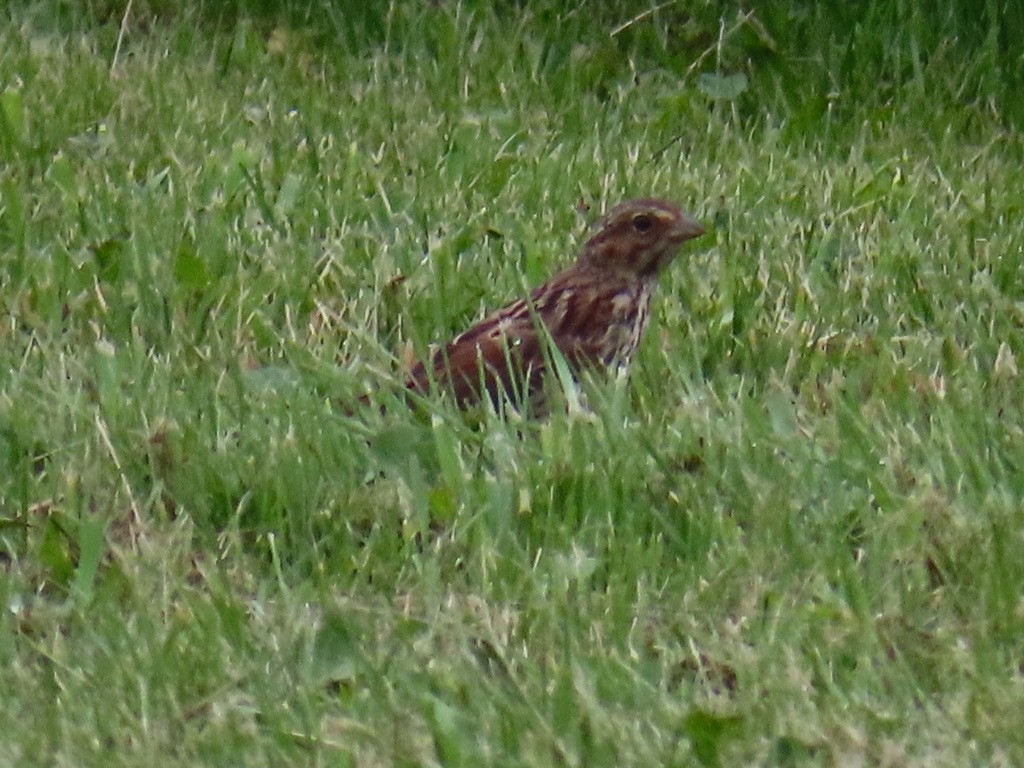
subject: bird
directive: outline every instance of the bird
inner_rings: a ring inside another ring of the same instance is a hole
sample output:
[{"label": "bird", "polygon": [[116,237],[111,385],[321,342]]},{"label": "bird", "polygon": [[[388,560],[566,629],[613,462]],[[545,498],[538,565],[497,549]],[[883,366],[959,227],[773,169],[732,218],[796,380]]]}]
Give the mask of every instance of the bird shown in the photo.
[{"label": "bird", "polygon": [[550,372],[560,369],[554,350],[563,358],[575,380],[589,370],[615,373],[627,371],[648,323],[651,298],[660,274],[675,259],[684,242],[705,234],[701,223],[674,203],[649,196],[616,204],[596,223],[574,262],[525,296],[488,315],[440,347],[425,361],[414,364],[403,382],[408,393],[425,396],[435,389],[449,393],[460,408],[466,409],[490,401],[497,409],[508,404],[518,411],[541,417],[549,410]]}]

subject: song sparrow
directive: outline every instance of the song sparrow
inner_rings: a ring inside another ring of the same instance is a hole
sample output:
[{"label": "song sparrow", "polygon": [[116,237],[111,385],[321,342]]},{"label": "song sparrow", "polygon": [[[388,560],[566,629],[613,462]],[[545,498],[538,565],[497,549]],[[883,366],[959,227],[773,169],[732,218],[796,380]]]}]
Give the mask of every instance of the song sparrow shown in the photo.
[{"label": "song sparrow", "polygon": [[647,325],[651,295],[660,271],[674,259],[682,243],[704,233],[702,226],[673,203],[653,198],[630,200],[613,207],[595,226],[596,232],[588,239],[575,263],[521,299],[488,316],[437,350],[427,364],[417,363],[409,373],[405,386],[413,392],[428,393],[432,382],[440,389],[450,391],[461,408],[489,399],[497,406],[504,400],[519,408],[525,406],[534,414],[545,411],[547,374],[552,363],[551,344],[559,351],[575,376],[585,369],[616,369],[627,368]]}]

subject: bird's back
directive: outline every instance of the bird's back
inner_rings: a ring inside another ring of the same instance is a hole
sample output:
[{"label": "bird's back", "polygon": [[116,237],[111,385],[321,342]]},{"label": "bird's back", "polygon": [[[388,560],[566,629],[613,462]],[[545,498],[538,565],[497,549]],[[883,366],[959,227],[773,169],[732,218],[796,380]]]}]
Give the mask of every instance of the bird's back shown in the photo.
[{"label": "bird's back", "polygon": [[427,393],[433,381],[440,389],[450,391],[460,406],[470,405],[487,398],[497,405],[504,397],[516,406],[529,402],[535,406],[542,397],[551,353],[550,344],[559,350],[576,374],[588,368],[618,368],[628,366],[646,324],[653,280],[613,279],[591,270],[570,268],[533,291],[528,299],[521,299],[491,314],[435,352],[428,364],[417,364],[409,374],[407,385],[413,391]]}]

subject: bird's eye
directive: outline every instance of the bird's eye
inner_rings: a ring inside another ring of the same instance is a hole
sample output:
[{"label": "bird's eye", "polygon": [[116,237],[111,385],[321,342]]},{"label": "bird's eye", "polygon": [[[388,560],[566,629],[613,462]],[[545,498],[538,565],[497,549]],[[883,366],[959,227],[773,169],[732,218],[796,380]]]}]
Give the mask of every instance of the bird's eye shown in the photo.
[{"label": "bird's eye", "polygon": [[632,223],[635,230],[639,232],[646,232],[651,228],[652,222],[649,216],[643,214],[639,214],[633,217]]}]

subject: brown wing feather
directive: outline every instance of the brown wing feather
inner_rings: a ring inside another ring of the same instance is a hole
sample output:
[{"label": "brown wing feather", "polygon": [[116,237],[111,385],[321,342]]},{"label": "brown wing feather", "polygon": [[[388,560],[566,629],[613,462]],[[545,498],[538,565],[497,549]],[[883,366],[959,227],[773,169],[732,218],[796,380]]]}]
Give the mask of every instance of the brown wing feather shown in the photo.
[{"label": "brown wing feather", "polygon": [[536,363],[543,359],[536,328],[525,301],[518,301],[479,322],[437,351],[427,365],[417,364],[410,373],[407,383],[409,389],[422,393],[429,391],[431,380],[452,393],[460,407],[479,401],[484,394],[497,405],[503,396],[514,402],[520,402],[535,380],[543,375],[543,366]]},{"label": "brown wing feather", "polygon": [[461,407],[476,402],[485,395],[496,405],[503,396],[515,403],[522,403],[527,395],[536,395],[546,371],[548,358],[544,334],[548,334],[574,369],[611,365],[614,361],[608,351],[609,325],[592,323],[594,317],[613,318],[622,306],[635,303],[622,301],[623,292],[632,289],[629,285],[606,280],[588,280],[589,275],[576,271],[560,274],[533,292],[528,300],[520,300],[487,317],[437,351],[428,364],[417,364],[410,373],[407,383],[409,389],[422,393],[429,391],[431,380],[452,393]]},{"label": "brown wing feather", "polygon": [[643,323],[646,318],[646,307],[651,287],[642,281],[620,281],[583,270],[576,270],[564,278],[561,274],[544,287],[543,294],[534,297],[536,310],[559,350],[577,372],[583,368],[607,367],[627,362],[636,343],[632,338],[638,315]]}]

